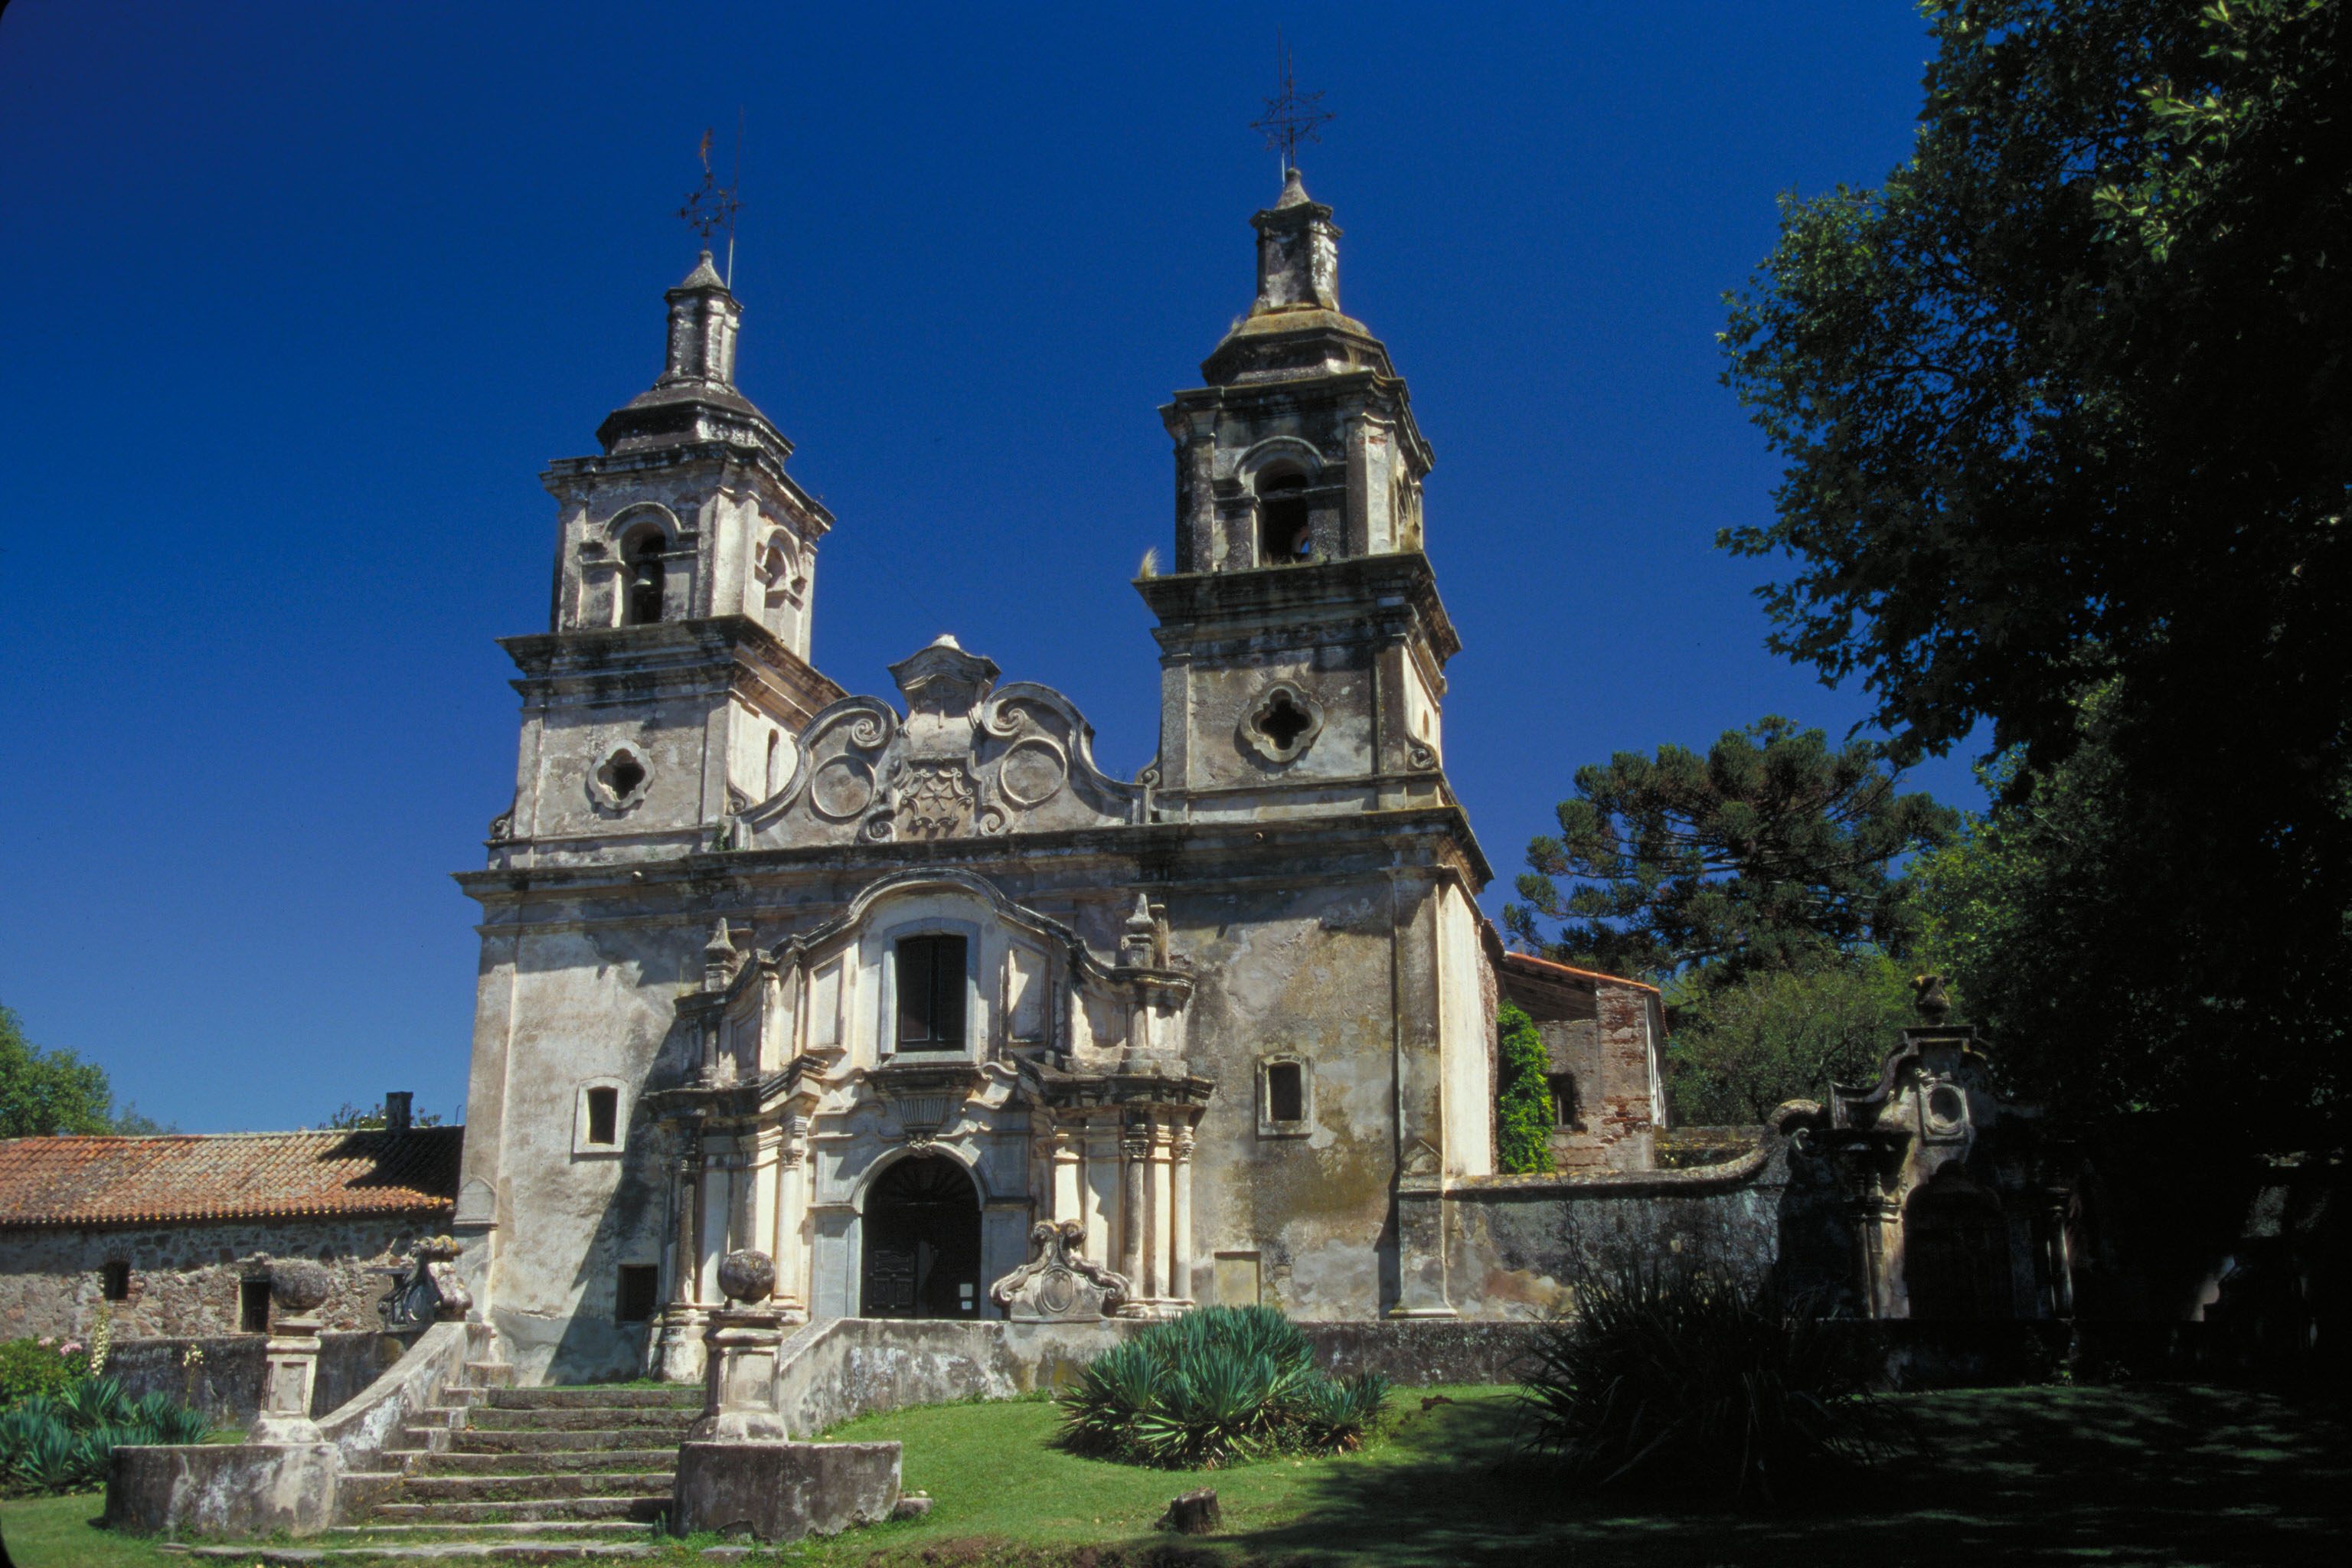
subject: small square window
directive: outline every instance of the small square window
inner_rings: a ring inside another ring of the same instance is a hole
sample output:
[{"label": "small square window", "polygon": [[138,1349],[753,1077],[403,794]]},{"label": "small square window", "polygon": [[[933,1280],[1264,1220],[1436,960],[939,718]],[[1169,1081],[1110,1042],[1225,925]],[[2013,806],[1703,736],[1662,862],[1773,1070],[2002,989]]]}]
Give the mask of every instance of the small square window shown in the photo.
[{"label": "small square window", "polygon": [[618,1102],[618,1089],[612,1087],[593,1087],[586,1089],[587,1143],[610,1146],[615,1142]]},{"label": "small square window", "polygon": [[617,1321],[627,1323],[650,1321],[656,1314],[658,1302],[658,1268],[654,1265],[622,1265],[617,1271],[617,1287],[614,1316]]},{"label": "small square window", "polygon": [[1580,1127],[1576,1079],[1572,1071],[1546,1075],[1554,1110],[1553,1123],[1556,1128],[1573,1129]]},{"label": "small square window", "polygon": [[101,1266],[102,1298],[110,1301],[125,1301],[130,1297],[130,1265],[122,1261],[110,1261]]},{"label": "small square window", "polygon": [[247,1333],[268,1333],[269,1325],[270,1281],[264,1278],[243,1279],[239,1287],[240,1331]]}]

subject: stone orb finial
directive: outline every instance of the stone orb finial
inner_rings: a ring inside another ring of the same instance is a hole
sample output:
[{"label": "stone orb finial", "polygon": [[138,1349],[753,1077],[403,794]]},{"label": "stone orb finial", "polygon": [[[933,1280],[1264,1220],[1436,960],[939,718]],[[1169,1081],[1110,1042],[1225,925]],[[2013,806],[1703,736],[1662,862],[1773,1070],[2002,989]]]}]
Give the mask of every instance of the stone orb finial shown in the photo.
[{"label": "stone orb finial", "polygon": [[299,1258],[272,1261],[270,1279],[271,1296],[277,1306],[290,1315],[302,1315],[322,1305],[332,1292],[333,1278],[328,1268],[314,1261]]},{"label": "stone orb finial", "polygon": [[1951,1004],[1941,976],[1933,974],[1921,974],[1914,978],[1915,1009],[1931,1026],[1939,1026],[1944,1024],[1951,1009]]},{"label": "stone orb finial", "polygon": [[770,1256],[761,1251],[745,1249],[729,1253],[720,1262],[718,1272],[719,1284],[730,1300],[751,1305],[766,1300],[773,1290],[776,1279],[775,1265]]}]

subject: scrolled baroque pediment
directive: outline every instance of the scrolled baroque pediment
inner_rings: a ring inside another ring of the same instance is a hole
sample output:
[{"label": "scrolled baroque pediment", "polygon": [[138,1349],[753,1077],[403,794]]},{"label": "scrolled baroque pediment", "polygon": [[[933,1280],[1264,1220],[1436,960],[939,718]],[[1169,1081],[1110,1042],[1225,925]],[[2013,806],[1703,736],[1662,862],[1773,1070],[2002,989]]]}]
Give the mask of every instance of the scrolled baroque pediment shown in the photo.
[{"label": "scrolled baroque pediment", "polygon": [[946,838],[1117,826],[1138,820],[1142,788],[1108,777],[1094,763],[1091,726],[1063,694],[1035,682],[996,683],[997,665],[943,638],[890,668],[907,704],[904,713],[879,697],[851,697],[826,707],[796,736],[789,781],[774,795],[739,813],[756,848]]}]

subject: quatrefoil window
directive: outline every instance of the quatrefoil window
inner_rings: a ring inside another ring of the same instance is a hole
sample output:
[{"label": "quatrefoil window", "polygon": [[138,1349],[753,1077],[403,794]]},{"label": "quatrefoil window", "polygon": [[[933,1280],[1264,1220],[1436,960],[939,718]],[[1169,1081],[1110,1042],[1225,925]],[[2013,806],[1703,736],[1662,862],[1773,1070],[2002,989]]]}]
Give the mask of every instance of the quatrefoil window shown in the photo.
[{"label": "quatrefoil window", "polygon": [[643,802],[650,781],[650,772],[639,752],[626,745],[614,748],[592,772],[589,780],[589,794],[597,805],[607,812],[625,813]]},{"label": "quatrefoil window", "polygon": [[1282,681],[1268,686],[1244,717],[1241,728],[1242,742],[1272,763],[1287,763],[1302,754],[1320,732],[1324,718],[1322,706],[1292,683]]}]

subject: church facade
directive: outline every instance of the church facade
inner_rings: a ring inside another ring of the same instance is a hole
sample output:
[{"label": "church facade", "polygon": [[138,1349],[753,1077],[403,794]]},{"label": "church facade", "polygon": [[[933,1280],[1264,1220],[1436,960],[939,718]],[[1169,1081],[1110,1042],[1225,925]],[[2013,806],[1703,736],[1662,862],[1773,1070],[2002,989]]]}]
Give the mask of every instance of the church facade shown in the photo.
[{"label": "church facade", "polygon": [[1156,616],[1161,709],[1157,757],[1129,780],[1102,771],[1087,719],[1065,698],[942,637],[891,667],[895,697],[849,695],[809,664],[817,553],[835,520],[785,471],[792,446],[734,385],[739,305],[708,258],[669,293],[667,363],[656,385],[604,422],[600,453],[548,469],[561,525],[551,630],[508,640],[523,721],[512,806],[492,824],[487,868],[458,879],[482,909],[478,1015],[456,1232],[503,1352],[526,1379],[694,1373],[725,1253],[752,1247],[776,1259],[778,1303],[794,1317],[992,1317],[990,1284],[1022,1266],[1039,1221],[1076,1225],[1085,1257],[1126,1277],[1129,1314],[1265,1300],[1305,1320],[1526,1315],[1551,1302],[1540,1268],[1468,1253],[1447,1193],[1493,1178],[1496,1003],[1506,989],[1536,1001],[1560,1073],[1591,1058],[1578,1122],[1555,1140],[1598,1167],[1645,1169],[1660,1113],[1658,999],[1648,987],[1504,956],[1473,900],[1491,875],[1444,772],[1444,668],[1459,645],[1421,543],[1429,451],[1384,345],[1339,308],[1337,226],[1293,175],[1277,204],[1257,214],[1256,300],[1162,415],[1178,469],[1171,569],[1135,583]]}]

